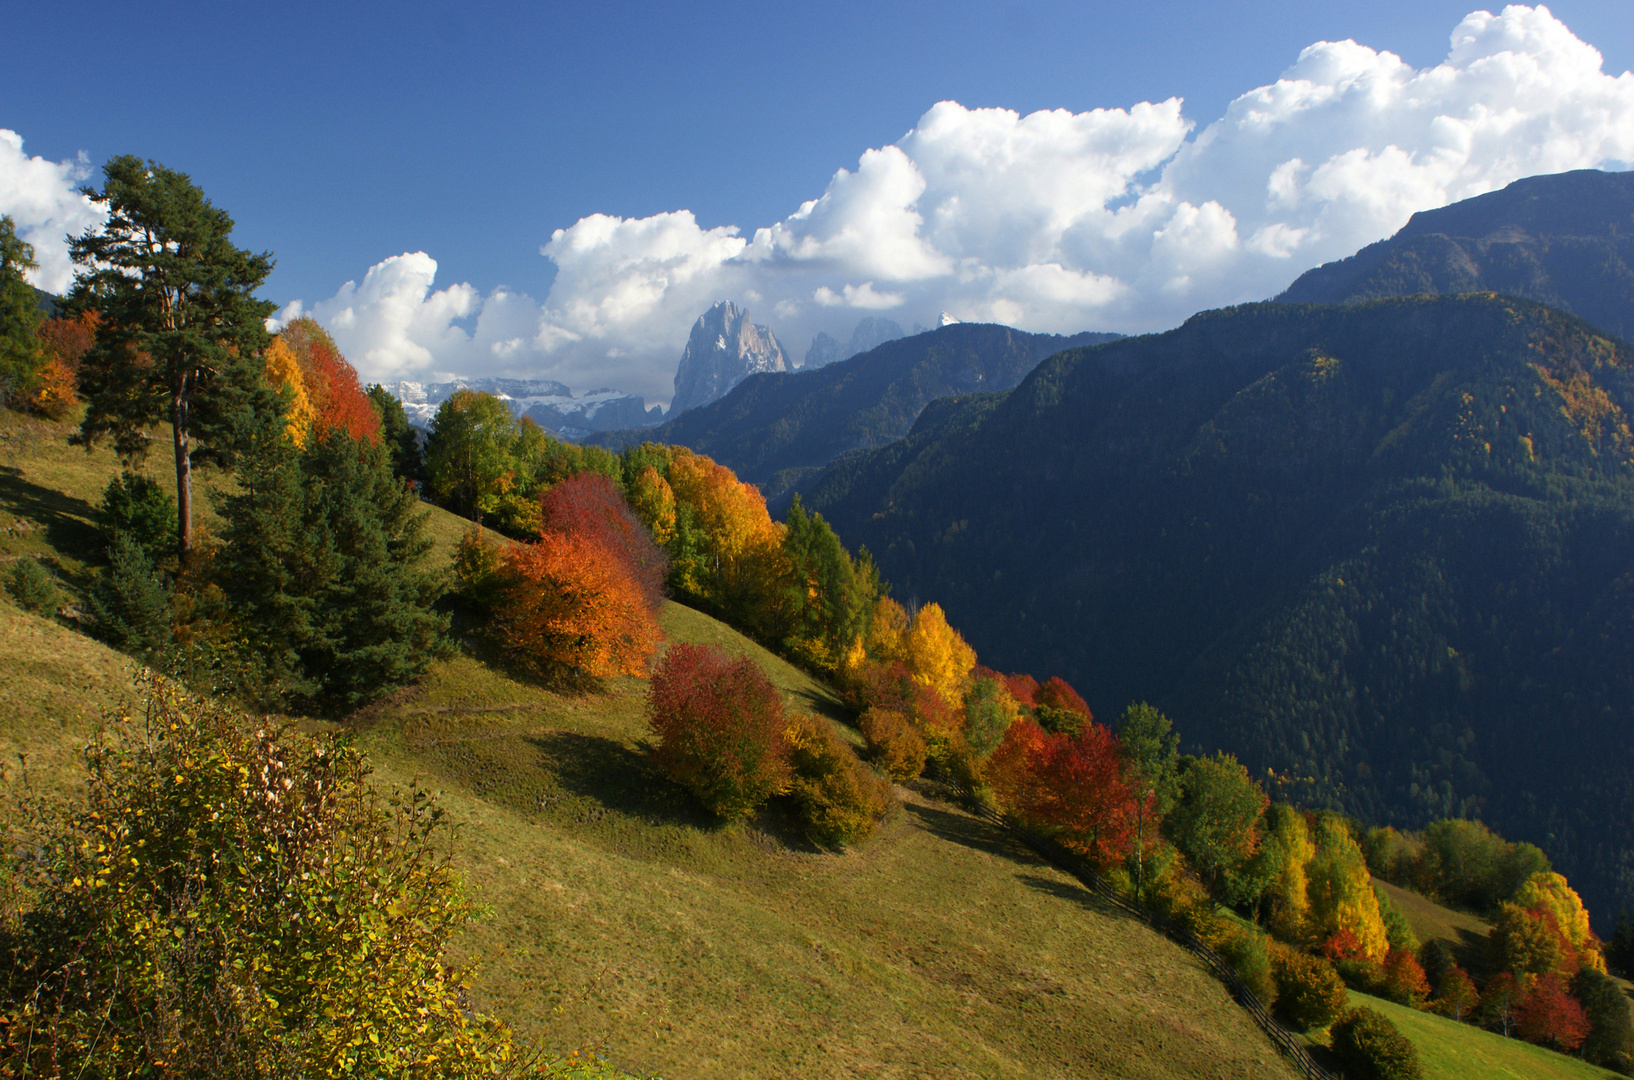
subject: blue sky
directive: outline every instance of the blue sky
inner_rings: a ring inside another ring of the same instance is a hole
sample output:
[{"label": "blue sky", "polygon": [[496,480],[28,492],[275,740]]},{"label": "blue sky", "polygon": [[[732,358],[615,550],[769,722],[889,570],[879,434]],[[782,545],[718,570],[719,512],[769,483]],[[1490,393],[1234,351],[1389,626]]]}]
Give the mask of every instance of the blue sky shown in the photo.
[{"label": "blue sky", "polygon": [[[436,261],[436,287],[468,282],[478,300],[453,319],[467,329],[495,288],[503,286],[544,302],[555,268],[539,251],[553,233],[597,212],[630,220],[690,209],[700,229],[737,225],[746,239],[823,195],[837,168],[857,170],[859,154],[898,142],[937,101],[1013,110],[1124,108],[1179,96],[1195,135],[1220,118],[1235,97],[1277,79],[1312,42],[1350,38],[1422,70],[1447,58],[1449,34],[1476,4],[1423,1],[1356,5],[1272,3],[661,5],[113,5],[17,5],[8,13],[9,61],[0,70],[0,125],[22,137],[24,154],[56,162],[84,152],[94,166],[116,153],[135,152],[188,172],[239,221],[239,242],[278,256],[267,298],[316,305],[387,257],[423,251]],[[1608,77],[1634,67],[1634,5],[1625,0],[1563,0],[1549,9],[1579,39],[1600,49]],[[845,318],[881,310],[867,296],[898,296],[903,318],[918,295],[877,285]],[[786,334],[805,337],[819,304]],[[838,275],[830,292],[864,284]]]}]

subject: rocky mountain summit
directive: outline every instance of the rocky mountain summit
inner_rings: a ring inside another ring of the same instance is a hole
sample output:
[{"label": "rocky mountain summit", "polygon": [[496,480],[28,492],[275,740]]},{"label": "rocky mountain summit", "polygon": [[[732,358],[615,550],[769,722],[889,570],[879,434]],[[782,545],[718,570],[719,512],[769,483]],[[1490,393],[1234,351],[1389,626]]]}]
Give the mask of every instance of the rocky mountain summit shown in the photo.
[{"label": "rocky mountain summit", "polygon": [[804,358],[802,370],[809,370],[867,352],[887,342],[907,336],[907,332],[895,321],[881,317],[871,316],[861,320],[854,330],[848,343],[843,344],[836,338],[823,331],[816,334]]},{"label": "rocky mountain summit", "polygon": [[664,414],[660,405],[647,409],[643,398],[608,388],[597,389],[575,398],[569,387],[555,380],[490,378],[458,379],[445,382],[425,383],[404,381],[389,385],[385,388],[402,402],[411,425],[427,430],[440,404],[458,390],[465,389],[492,394],[507,404],[516,415],[530,418],[557,437],[576,440],[600,431],[649,427],[661,422]]},{"label": "rocky mountain summit", "polygon": [[669,411],[670,416],[720,399],[749,375],[766,372],[788,372],[792,366],[782,346],[768,328],[751,322],[747,311],[738,309],[734,303],[722,301],[715,304],[696,321],[679,363],[674,382],[675,393]]}]

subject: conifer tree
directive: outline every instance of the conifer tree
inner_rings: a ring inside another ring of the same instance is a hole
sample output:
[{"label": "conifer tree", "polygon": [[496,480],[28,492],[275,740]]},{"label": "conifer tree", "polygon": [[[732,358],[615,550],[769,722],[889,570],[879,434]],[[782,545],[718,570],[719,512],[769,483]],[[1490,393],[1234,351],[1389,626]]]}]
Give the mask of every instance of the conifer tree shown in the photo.
[{"label": "conifer tree", "polygon": [[393,474],[417,484],[423,480],[422,456],[417,434],[409,422],[401,402],[381,385],[371,383],[366,392],[379,417],[381,436],[389,449]]},{"label": "conifer tree", "polygon": [[79,437],[86,445],[108,435],[127,462],[145,454],[150,426],[166,420],[171,424],[177,489],[178,549],[184,558],[193,546],[191,473],[194,460],[209,456],[228,462],[252,415],[277,411],[277,398],[262,377],[259,354],[268,339],[264,323],[275,307],[253,296],[274,265],[269,253],[254,254],[231,245],[232,219],[183,174],[129,155],[111,159],[104,168],[105,187],[85,193],[107,209],[107,221],[70,241],[71,256],[84,268],[70,298],[70,306],[99,312],[95,345],[86,353],[81,372],[90,399]]},{"label": "conifer tree", "polygon": [[223,559],[222,585],[243,625],[251,632],[289,693],[328,707],[353,707],[420,674],[438,647],[447,621],[430,609],[440,590],[435,577],[417,567],[430,547],[414,495],[390,473],[385,446],[356,441],[339,429],[297,451],[276,425],[266,425],[239,471],[238,492],[222,500],[228,549]]},{"label": "conifer tree", "polygon": [[8,216],[0,216],[0,408],[12,406],[33,387],[37,372],[44,358],[35,334],[43,318],[34,292],[24,276],[26,271],[36,267],[32,246],[17,237],[13,220]]}]

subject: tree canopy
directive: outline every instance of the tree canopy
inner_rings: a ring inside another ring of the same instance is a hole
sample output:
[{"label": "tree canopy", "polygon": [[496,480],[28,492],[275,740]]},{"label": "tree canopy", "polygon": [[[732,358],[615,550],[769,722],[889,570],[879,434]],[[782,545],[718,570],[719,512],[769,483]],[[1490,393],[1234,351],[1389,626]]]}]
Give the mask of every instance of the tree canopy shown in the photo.
[{"label": "tree canopy", "polygon": [[228,460],[250,416],[277,409],[276,398],[262,377],[259,355],[267,340],[265,321],[275,306],[253,296],[274,265],[269,253],[254,254],[231,244],[232,219],[184,174],[128,155],[111,159],[105,166],[103,190],[86,189],[86,194],[107,210],[106,223],[70,240],[71,256],[83,269],[70,298],[71,306],[100,313],[95,343],[85,356],[81,377],[90,399],[79,438],[88,444],[108,435],[125,459],[141,458],[147,448],[150,426],[168,420],[172,426],[177,489],[179,551],[185,555],[193,547],[191,469],[200,451]]}]

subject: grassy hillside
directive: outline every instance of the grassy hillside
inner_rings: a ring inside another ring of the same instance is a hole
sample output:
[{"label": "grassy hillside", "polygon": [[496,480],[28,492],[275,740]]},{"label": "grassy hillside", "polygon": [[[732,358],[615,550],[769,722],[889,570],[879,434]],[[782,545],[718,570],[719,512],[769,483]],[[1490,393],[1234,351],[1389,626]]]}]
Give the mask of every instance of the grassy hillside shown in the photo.
[{"label": "grassy hillside", "polygon": [[[555,1047],[599,1045],[626,1067],[684,1077],[1082,1077],[1291,1077],[1293,1073],[1228,995],[1188,954],[1112,910],[990,828],[925,791],[902,791],[904,805],[871,841],[843,855],[815,850],[798,836],[787,808],[774,804],[748,825],[722,829],[649,764],[642,710],[644,682],[617,680],[599,697],[562,697],[467,655],[436,663],[422,681],[347,721],[389,785],[421,778],[440,790],[461,825],[461,862],[487,915],[460,943],[458,960],[475,965],[475,999]],[[30,781],[39,789],[70,786],[74,754],[102,713],[130,691],[127,659],[72,630],[0,602],[0,754],[27,754]],[[57,445],[65,430],[42,427],[4,475],[12,548],[69,565],[96,556],[89,509],[116,466],[111,458]],[[825,688],[712,619],[670,604],[662,620],[670,642],[714,642],[757,659],[793,708],[832,713],[835,704]],[[436,520],[445,545],[458,535],[458,521]]]},{"label": "grassy hillside", "polygon": [[1349,995],[1351,1006],[1367,1006],[1387,1016],[1417,1046],[1425,1080],[1614,1080],[1617,1074],[1565,1055],[1491,1032],[1352,991]]},{"label": "grassy hillside", "polygon": [[1370,821],[1414,828],[1442,816],[1476,815],[1506,836],[1539,844],[1581,891],[1603,932],[1621,907],[1634,908],[1634,751],[1625,736],[1634,708],[1634,545],[1634,353],[1582,321],[1521,300],[1471,295],[1385,300],[1339,308],[1266,304],[1202,313],[1173,331],[1053,356],[997,404],[973,402],[898,444],[844,460],[806,496],[849,544],[868,546],[899,598],[937,599],[988,665],[1066,676],[1105,717],[1142,698],[1165,710],[1193,748],[1232,750],[1254,769],[1309,780],[1289,795]]}]

